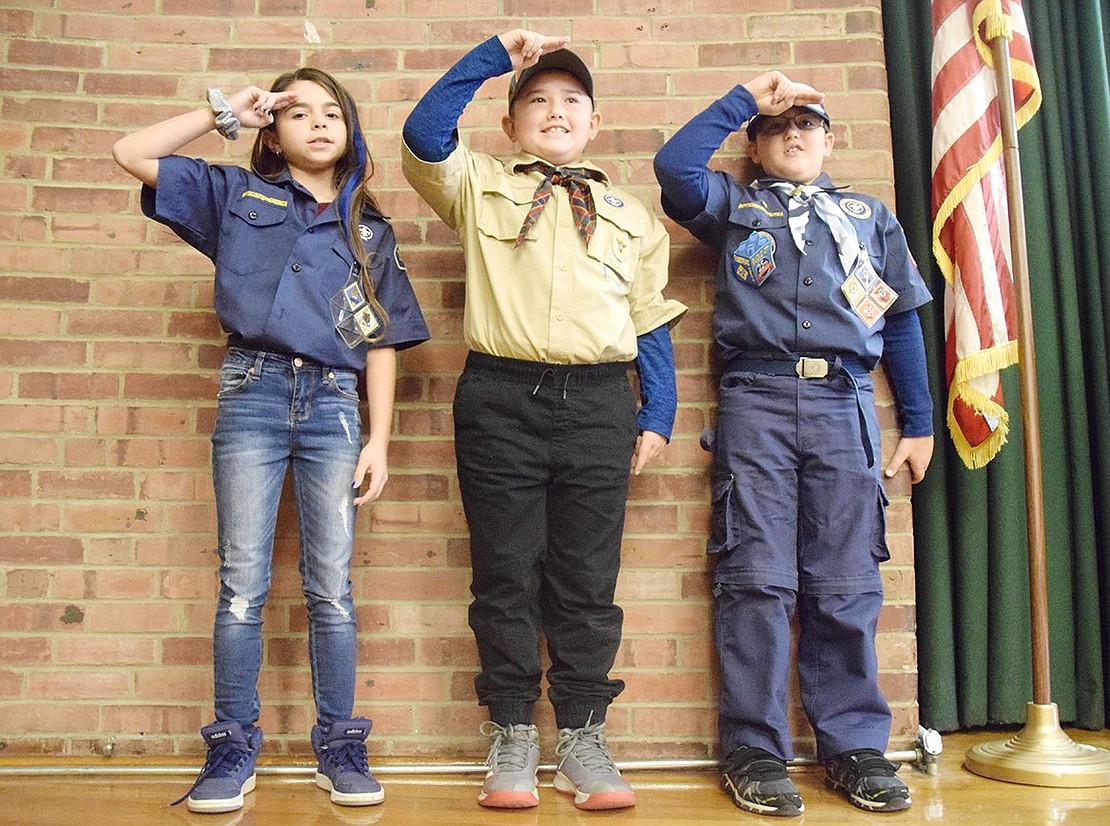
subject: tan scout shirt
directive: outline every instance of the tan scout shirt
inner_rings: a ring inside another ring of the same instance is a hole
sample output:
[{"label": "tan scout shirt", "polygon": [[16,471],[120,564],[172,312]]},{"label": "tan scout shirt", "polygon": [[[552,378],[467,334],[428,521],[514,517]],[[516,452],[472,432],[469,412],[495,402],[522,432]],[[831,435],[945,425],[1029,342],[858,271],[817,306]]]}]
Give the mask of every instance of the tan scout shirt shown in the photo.
[{"label": "tan scout shirt", "polygon": [[523,152],[505,160],[469,150],[460,144],[444,162],[431,163],[420,160],[405,145],[402,152],[402,169],[407,180],[445,223],[460,234],[467,269],[463,335],[469,349],[497,356],[541,362],[577,364],[630,361],[637,355],[636,336],[678,319],[687,307],[661,295],[667,281],[669,237],[657,217],[632,196],[609,185],[609,181],[591,181],[598,221],[588,249],[577,233],[566,189],[558,185],[522,247],[512,248],[542,177],[540,173],[517,174],[513,169],[538,159]]}]

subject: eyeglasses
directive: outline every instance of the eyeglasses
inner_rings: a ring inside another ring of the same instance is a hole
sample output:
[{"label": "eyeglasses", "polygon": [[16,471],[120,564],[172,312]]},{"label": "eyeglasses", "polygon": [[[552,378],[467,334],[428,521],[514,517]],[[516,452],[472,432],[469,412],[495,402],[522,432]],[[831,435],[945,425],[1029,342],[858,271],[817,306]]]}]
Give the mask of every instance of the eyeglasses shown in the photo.
[{"label": "eyeglasses", "polygon": [[763,118],[759,121],[756,132],[758,134],[773,136],[781,135],[792,127],[801,132],[806,132],[826,128],[826,123],[819,115],[812,113],[802,113],[791,117],[781,116],[772,116]]}]

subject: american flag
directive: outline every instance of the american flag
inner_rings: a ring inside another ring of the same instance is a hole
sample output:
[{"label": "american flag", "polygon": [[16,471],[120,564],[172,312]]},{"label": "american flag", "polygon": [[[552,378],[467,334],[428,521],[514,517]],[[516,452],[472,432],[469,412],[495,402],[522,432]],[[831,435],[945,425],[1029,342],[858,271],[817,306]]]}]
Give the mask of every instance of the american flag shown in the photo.
[{"label": "american flag", "polygon": [[945,279],[946,371],[949,392],[947,421],[956,450],[968,468],[978,468],[991,461],[1006,439],[1009,418],[1003,404],[1000,370],[1017,362],[1017,322],[1014,301],[1006,178],[1003,164],[999,90],[990,43],[999,32],[1008,36],[1017,125],[1020,129],[1039,108],[1041,97],[1029,36],[1020,0],[933,0],[932,109],[932,181],[933,251]]}]

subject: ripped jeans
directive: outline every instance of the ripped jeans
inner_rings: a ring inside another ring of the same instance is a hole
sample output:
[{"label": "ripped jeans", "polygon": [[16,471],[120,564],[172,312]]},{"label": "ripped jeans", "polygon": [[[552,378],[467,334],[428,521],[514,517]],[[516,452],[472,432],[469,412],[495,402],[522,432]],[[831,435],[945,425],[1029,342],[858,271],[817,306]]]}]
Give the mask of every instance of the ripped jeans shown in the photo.
[{"label": "ripped jeans", "polygon": [[313,692],[319,723],[326,725],[352,717],[356,653],[356,619],[349,578],[355,522],[352,482],[361,446],[356,372],[329,368],[296,358],[231,347],[221,369],[217,416],[212,441],[213,478],[217,510],[220,587],[213,638],[215,720],[236,721],[246,728],[259,720],[260,704],[257,686],[262,659],[262,616],[271,580],[275,524],[284,481],[290,466],[299,524],[301,581],[308,612],[308,644]]}]

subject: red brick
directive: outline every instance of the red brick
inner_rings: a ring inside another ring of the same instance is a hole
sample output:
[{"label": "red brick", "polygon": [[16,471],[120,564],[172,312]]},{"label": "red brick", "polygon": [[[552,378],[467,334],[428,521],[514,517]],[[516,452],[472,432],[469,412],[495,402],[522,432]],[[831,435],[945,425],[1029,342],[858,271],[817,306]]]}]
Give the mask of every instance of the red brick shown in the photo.
[{"label": "red brick", "polygon": [[55,672],[51,674],[32,674],[28,682],[28,691],[32,696],[62,699],[90,699],[122,696],[129,691],[130,683],[127,673],[121,671],[110,671],[106,668],[98,668],[97,671],[82,672],[74,671]]}]

